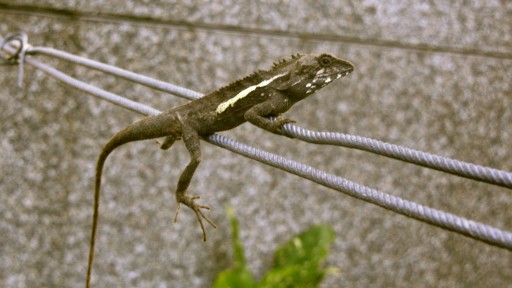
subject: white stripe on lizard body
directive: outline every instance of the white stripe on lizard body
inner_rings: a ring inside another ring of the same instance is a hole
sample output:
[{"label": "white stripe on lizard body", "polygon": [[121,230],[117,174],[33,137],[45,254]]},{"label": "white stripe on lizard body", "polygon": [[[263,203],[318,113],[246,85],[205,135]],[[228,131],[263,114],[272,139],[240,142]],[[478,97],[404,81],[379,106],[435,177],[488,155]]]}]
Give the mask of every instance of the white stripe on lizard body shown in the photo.
[{"label": "white stripe on lizard body", "polygon": [[288,73],[282,73],[271,78],[263,81],[258,84],[248,87],[245,89],[241,91],[235,96],[234,97],[219,104],[216,110],[217,114],[219,114],[223,112],[229,107],[230,107],[234,106],[236,102],[245,97],[255,90],[260,87],[263,87],[269,84],[276,79],[283,76],[287,74]]}]

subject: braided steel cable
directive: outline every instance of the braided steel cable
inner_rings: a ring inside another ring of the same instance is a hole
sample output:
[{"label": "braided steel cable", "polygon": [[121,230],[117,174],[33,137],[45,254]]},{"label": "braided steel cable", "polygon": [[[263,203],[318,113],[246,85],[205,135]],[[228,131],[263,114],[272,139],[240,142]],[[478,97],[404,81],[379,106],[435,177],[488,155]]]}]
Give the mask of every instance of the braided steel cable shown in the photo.
[{"label": "braided steel cable", "polygon": [[326,172],[272,153],[264,151],[222,136],[214,134],[205,140],[236,153],[312,181],[324,186],[338,191],[353,197],[379,206],[394,212],[473,238],[505,249],[512,250],[512,233],[508,232],[474,221],[463,218],[450,213],[435,209],[385,193],[379,191]]},{"label": "braided steel cable", "polygon": [[121,68],[106,64],[83,57],[75,55],[49,47],[32,47],[26,50],[26,55],[36,55],[36,54],[49,56],[53,57],[96,70],[122,78],[157,90],[175,95],[183,98],[192,99],[202,98],[203,94],[192,90],[155,79],[147,76],[135,73]]},{"label": "braided steel cable", "polygon": [[354,135],[331,132],[321,132],[308,130],[304,128],[289,124],[286,124],[283,130],[293,137],[310,143],[319,144],[341,146],[365,151],[410,163],[432,169],[479,181],[512,189],[512,173],[485,166],[478,165],[433,154],[412,149],[402,146],[388,143],[378,140]]}]

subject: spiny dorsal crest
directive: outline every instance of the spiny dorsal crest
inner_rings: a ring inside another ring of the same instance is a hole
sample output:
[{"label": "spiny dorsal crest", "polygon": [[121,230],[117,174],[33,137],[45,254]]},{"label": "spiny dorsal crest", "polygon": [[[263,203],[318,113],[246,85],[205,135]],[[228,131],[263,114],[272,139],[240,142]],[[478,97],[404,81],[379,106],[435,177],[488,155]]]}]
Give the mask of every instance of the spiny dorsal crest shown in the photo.
[{"label": "spiny dorsal crest", "polygon": [[282,59],[277,62],[274,62],[271,70],[259,70],[249,75],[235,81],[213,92],[217,94],[221,93],[219,94],[229,93],[229,92],[242,90],[247,87],[253,85],[262,81],[263,80],[262,75],[266,75],[273,72],[272,70],[285,66],[295,61],[303,56],[303,54],[297,53],[292,55],[290,59]]},{"label": "spiny dorsal crest", "polygon": [[277,62],[274,62],[272,68],[272,69],[279,68],[285,65],[302,57],[303,55],[298,53],[297,54],[293,54],[291,57],[291,59],[282,59]]},{"label": "spiny dorsal crest", "polygon": [[248,86],[254,85],[252,84],[255,83],[262,81],[261,75],[265,72],[261,70],[259,70],[249,75],[235,81],[218,89],[214,92],[223,94],[228,93],[234,91],[238,91],[242,90]]}]

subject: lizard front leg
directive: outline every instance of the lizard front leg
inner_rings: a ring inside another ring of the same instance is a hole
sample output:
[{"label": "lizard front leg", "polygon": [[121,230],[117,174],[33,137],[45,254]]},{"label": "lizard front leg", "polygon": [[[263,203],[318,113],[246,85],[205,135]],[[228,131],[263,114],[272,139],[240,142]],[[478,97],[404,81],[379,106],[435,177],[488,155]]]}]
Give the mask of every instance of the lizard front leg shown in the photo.
[{"label": "lizard front leg", "polygon": [[177,186],[176,197],[178,207],[175,216],[174,221],[176,224],[181,204],[184,204],[193,210],[201,227],[203,235],[203,241],[206,241],[206,234],[202,219],[206,220],[212,227],[216,228],[216,225],[208,218],[204,215],[201,209],[211,209],[207,206],[199,205],[195,203],[195,200],[199,199],[199,196],[191,196],[187,195],[188,187],[195,171],[201,160],[200,140],[197,132],[191,127],[186,125],[182,125],[182,137],[190,156],[190,161],[182,173]]},{"label": "lizard front leg", "polygon": [[[251,108],[244,114],[244,118],[250,123],[275,134],[288,136],[282,130],[282,125],[289,123],[293,123],[296,121],[285,118],[279,115],[288,110],[294,103],[283,93],[277,90],[273,90],[264,93],[271,93],[269,100],[256,105]],[[267,118],[269,116],[277,116],[277,121],[272,121]]]}]

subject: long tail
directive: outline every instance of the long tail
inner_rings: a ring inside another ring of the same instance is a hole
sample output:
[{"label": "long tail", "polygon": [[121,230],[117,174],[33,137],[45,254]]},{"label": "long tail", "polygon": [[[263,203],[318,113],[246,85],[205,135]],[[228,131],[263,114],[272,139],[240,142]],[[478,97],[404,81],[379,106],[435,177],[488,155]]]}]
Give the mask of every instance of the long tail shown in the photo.
[{"label": "long tail", "polygon": [[113,149],[109,150],[104,149],[101,153],[97,161],[96,173],[95,180],[94,207],[92,228],[89,251],[88,265],[87,269],[86,286],[88,288],[90,287],[91,274],[92,270],[92,266],[94,258],[95,242],[98,223],[99,209],[99,202],[101,186],[101,180],[102,172],[105,160]]},{"label": "long tail", "polygon": [[90,288],[91,275],[94,256],[96,235],[98,224],[102,173],[105,161],[112,151],[124,144],[135,141],[156,138],[168,135],[177,132],[173,127],[180,127],[172,124],[177,123],[174,119],[169,119],[169,115],[159,114],[159,115],[147,117],[130,125],[114,135],[104,147],[99,156],[97,162],[95,180],[94,207],[92,227],[87,271],[86,282],[86,288]]}]

